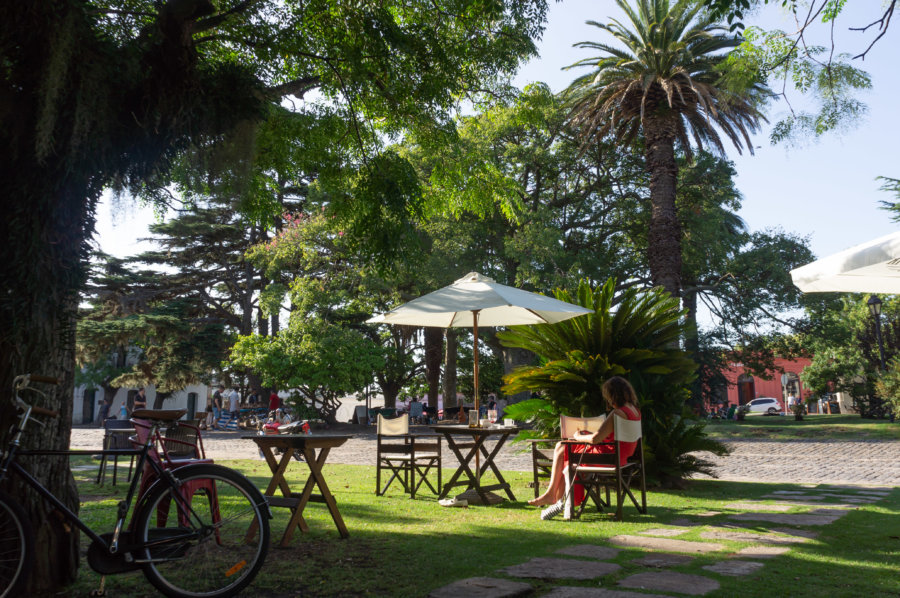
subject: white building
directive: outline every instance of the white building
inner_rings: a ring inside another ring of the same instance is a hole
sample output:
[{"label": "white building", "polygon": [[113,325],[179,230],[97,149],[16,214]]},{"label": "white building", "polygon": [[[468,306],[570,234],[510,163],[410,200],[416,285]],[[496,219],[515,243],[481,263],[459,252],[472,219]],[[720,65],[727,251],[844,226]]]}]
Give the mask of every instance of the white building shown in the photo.
[{"label": "white building", "polygon": [[[183,409],[187,410],[186,419],[192,419],[202,416],[212,390],[210,386],[202,384],[188,386],[184,389],[174,393],[163,402],[162,409]],[[76,387],[74,393],[73,418],[73,425],[101,425],[100,418],[100,403],[104,394],[102,388],[92,388],[82,385]],[[138,389],[119,388],[109,410],[109,417],[120,417],[121,408],[125,404],[129,409],[133,404],[133,397],[137,394]],[[156,395],[154,386],[146,386],[147,405],[152,408]]]}]

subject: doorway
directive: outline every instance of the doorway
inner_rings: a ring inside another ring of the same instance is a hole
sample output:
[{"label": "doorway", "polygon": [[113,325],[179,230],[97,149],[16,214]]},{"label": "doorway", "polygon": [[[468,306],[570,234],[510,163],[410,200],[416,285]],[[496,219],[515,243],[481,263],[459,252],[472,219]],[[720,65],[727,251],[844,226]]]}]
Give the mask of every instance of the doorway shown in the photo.
[{"label": "doorway", "polygon": [[92,424],[94,421],[94,413],[96,389],[87,389],[83,392],[82,415],[82,424]]},{"label": "doorway", "polygon": [[737,382],[738,396],[738,405],[744,405],[756,398],[754,378],[748,374],[744,374],[739,377]]},{"label": "doorway", "polygon": [[188,410],[187,418],[191,420],[195,419],[196,415],[196,410],[198,394],[193,392],[187,394],[187,412]]}]

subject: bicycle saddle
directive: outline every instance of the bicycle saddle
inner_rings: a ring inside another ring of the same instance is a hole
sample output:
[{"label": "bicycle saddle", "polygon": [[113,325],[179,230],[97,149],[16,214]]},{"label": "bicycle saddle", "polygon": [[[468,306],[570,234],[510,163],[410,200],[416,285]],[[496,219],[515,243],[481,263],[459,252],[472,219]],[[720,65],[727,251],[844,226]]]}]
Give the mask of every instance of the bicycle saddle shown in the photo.
[{"label": "bicycle saddle", "polygon": [[132,413],[132,418],[140,419],[162,421],[175,421],[181,419],[186,414],[186,410],[160,410],[138,409]]}]

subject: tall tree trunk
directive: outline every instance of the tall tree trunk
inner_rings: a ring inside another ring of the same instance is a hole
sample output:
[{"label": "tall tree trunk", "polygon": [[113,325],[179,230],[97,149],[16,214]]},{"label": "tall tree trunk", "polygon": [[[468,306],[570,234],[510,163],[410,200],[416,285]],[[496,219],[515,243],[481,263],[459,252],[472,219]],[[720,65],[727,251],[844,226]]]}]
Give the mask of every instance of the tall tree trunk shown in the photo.
[{"label": "tall tree trunk", "polygon": [[656,112],[645,117],[644,122],[646,166],[650,176],[651,219],[648,238],[648,259],[651,278],[654,285],[661,286],[673,296],[679,298],[681,290],[682,257],[681,252],[681,229],[676,210],[676,190],[677,168],[674,150],[674,141],[676,137],[678,115],[660,107]]},{"label": "tall tree trunk", "polygon": [[457,332],[451,328],[446,329],[446,341],[444,371],[443,400],[444,409],[457,406],[457,352],[458,348],[457,343]]},{"label": "tall tree trunk", "polygon": [[428,385],[428,406],[436,409],[438,405],[438,395],[440,391],[440,380],[443,344],[443,329],[434,327],[424,327],[425,372]]},{"label": "tall tree trunk", "polygon": [[[535,360],[535,354],[527,350],[518,348],[502,347],[502,351],[504,371],[505,376],[520,366],[532,364]],[[509,395],[508,399],[510,403],[518,402],[530,398],[531,393],[527,391],[523,391],[514,395]]]},{"label": "tall tree trunk", "polygon": [[[30,423],[22,440],[25,448],[61,450],[68,448],[72,422],[74,382],[74,338],[77,292],[83,282],[87,235],[92,226],[93,209],[98,194],[89,184],[72,181],[56,167],[29,160],[34,151],[13,152],[16,160],[4,160],[0,168],[0,176],[14,192],[6,200],[0,233],[3,238],[0,313],[0,396],[9,397],[14,377],[19,374],[32,373],[57,377],[63,382],[57,387],[34,383],[35,388],[47,392],[47,397],[26,390],[21,396],[26,402],[60,411],[57,419],[35,416],[45,427]],[[78,529],[74,526],[61,524],[59,515],[36,493],[15,478],[9,478],[3,486],[27,512],[36,533],[36,550],[32,575],[25,596],[45,595],[75,579],[78,563]],[[32,457],[22,459],[22,465],[70,509],[77,514],[79,507],[77,490],[66,457]],[[6,447],[11,426],[17,416],[10,400],[0,401],[0,443]],[[45,177],[27,174],[45,172]]]},{"label": "tall tree trunk", "polygon": [[[701,363],[698,359],[700,347],[699,346],[699,333],[697,321],[697,292],[693,287],[684,292],[682,299],[683,305],[687,312],[684,330],[684,349],[696,362]],[[702,376],[697,376],[691,386],[691,399],[688,401],[692,408],[702,411],[703,407],[703,380]]]}]

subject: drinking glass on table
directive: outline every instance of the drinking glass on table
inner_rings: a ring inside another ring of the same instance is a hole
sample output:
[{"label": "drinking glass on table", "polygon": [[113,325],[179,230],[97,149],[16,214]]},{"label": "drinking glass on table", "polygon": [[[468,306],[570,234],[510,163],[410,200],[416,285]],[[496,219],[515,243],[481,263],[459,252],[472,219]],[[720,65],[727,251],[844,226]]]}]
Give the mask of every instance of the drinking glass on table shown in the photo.
[{"label": "drinking glass on table", "polygon": [[488,410],[488,417],[489,421],[493,424],[497,422],[497,410]]}]

